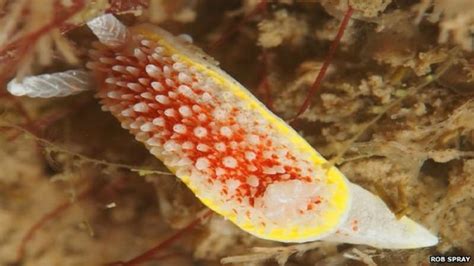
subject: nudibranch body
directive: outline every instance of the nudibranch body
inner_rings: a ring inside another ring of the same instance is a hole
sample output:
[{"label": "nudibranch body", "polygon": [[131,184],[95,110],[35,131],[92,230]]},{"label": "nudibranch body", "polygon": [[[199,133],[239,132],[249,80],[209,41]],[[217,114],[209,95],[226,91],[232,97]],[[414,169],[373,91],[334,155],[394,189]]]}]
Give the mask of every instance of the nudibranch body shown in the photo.
[{"label": "nudibranch body", "polygon": [[[97,95],[104,110],[109,111],[121,122],[123,128],[127,129],[188,186],[203,203],[244,230],[258,237],[283,242],[301,242],[317,240],[371,245],[380,248],[416,248],[436,245],[439,240],[427,230],[405,216],[398,220],[381,199],[357,185],[349,182],[335,167],[325,169],[326,160],[289,126],[270,111],[239,83],[220,69],[214,61],[184,38],[176,37],[154,25],[141,25],[128,29],[112,15],[105,15],[88,22],[89,26],[99,40],[90,53],[91,62],[87,64],[98,87]],[[28,78],[20,83],[12,81],[7,88],[12,94],[45,97],[69,95],[83,89],[79,84],[89,84],[81,69],[72,76],[67,72]],[[47,92],[38,92],[42,88],[34,86],[41,82],[48,87]],[[75,79],[74,86],[61,86],[71,78]]]},{"label": "nudibranch body", "polygon": [[109,111],[121,121],[123,127],[127,129],[188,186],[203,203],[247,231],[262,238],[288,242],[300,242],[318,239],[334,232],[345,219],[350,208],[349,187],[345,178],[336,168],[324,169],[323,165],[326,161],[298,134],[270,111],[235,80],[221,70],[203,53],[190,44],[152,25],[143,25],[130,29],[127,43],[114,49],[99,43],[91,54],[92,63],[87,66],[96,74],[100,87],[98,93],[103,109]]}]

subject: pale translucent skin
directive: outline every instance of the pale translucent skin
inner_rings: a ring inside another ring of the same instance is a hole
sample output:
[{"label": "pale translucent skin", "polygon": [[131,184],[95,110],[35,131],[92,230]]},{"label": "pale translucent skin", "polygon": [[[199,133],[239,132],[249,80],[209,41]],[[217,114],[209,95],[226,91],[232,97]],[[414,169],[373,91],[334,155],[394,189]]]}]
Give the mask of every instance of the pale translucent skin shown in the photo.
[{"label": "pale translucent skin", "polygon": [[291,221],[298,218],[300,211],[305,211],[305,208],[313,199],[321,194],[318,186],[299,181],[300,180],[291,180],[289,181],[281,182],[269,185],[265,192],[261,202],[264,207],[264,214],[270,219],[281,221],[283,223],[291,223]]},{"label": "pale translucent skin", "polygon": [[[347,243],[364,244],[379,248],[398,249],[418,248],[436,245],[438,241],[436,237],[420,225],[405,216],[398,220],[381,199],[356,184],[350,184],[352,205],[347,218],[340,226],[336,232],[322,239],[326,241]],[[301,207],[320,193],[316,188],[298,180],[292,180],[268,185],[260,203],[264,208],[264,212],[270,217],[286,222],[291,222]],[[111,15],[105,15],[95,19],[88,24],[101,42],[109,47],[116,47],[126,43],[128,36],[126,27]],[[23,85],[13,83],[9,86],[20,90],[11,89],[12,93],[29,96],[38,95],[45,97],[62,96],[61,93],[41,93],[39,87],[30,88],[31,93],[21,89],[26,87],[34,77],[23,80]],[[259,179],[250,175],[245,181],[252,186],[258,186]],[[208,161],[200,160],[196,166],[203,168],[208,167]],[[51,74],[54,80],[61,77],[62,73]],[[51,80],[49,76],[41,75],[36,78]],[[144,111],[145,106],[137,106],[137,111]],[[230,187],[238,186],[237,182],[226,184]],[[199,149],[207,149],[202,145]],[[226,163],[233,164],[232,160]],[[183,109],[183,113],[188,112]],[[160,120],[155,122],[159,124]],[[82,89],[86,89],[85,85]]]},{"label": "pale translucent skin", "polygon": [[382,200],[368,191],[355,184],[350,184],[352,193],[352,206],[349,213],[349,217],[343,225],[341,225],[337,232],[323,239],[327,241],[370,245],[378,248],[397,249],[405,249],[426,247],[436,245],[438,241],[437,237],[432,234],[422,226],[405,216],[399,219],[393,214]]}]

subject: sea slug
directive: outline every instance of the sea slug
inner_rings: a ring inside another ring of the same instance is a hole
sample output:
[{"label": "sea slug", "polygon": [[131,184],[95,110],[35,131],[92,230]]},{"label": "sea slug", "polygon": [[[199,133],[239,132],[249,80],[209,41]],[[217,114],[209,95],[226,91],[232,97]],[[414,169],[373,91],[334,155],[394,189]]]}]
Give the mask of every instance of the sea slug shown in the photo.
[{"label": "sea slug", "polygon": [[[283,242],[301,242],[320,240],[371,245],[380,248],[415,248],[436,245],[439,240],[427,230],[405,216],[398,220],[381,199],[359,186],[348,181],[336,167],[325,168],[326,160],[287,124],[269,110],[245,88],[218,67],[215,61],[191,43],[189,36],[174,36],[161,28],[148,24],[128,28],[112,15],[108,14],[91,20],[88,25],[98,38],[90,52],[90,62],[86,65],[97,87],[97,94],[103,110],[111,112],[121,123],[122,127],[128,130],[188,186],[205,205],[231,221],[242,229],[258,237]],[[31,96],[43,95],[58,96],[68,95],[83,89],[75,86],[55,86],[68,81],[71,77],[63,72],[44,76],[37,76],[35,80],[47,79],[50,87],[61,88],[66,91],[42,94],[26,79],[22,82],[12,81],[9,87],[12,94]]]}]

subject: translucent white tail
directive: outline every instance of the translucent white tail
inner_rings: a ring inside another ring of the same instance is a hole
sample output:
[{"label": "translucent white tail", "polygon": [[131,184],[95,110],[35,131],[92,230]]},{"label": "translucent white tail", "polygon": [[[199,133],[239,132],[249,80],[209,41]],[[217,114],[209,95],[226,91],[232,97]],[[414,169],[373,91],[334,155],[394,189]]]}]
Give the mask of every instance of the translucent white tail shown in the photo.
[{"label": "translucent white tail", "polygon": [[359,244],[364,244],[379,248],[396,249],[405,249],[426,247],[436,245],[438,241],[437,237],[432,234],[426,229],[417,223],[405,216],[399,219],[392,213],[381,199],[359,186],[351,183],[350,185],[352,196],[352,204],[348,218],[344,224],[339,228],[337,232],[321,240],[326,241]]}]

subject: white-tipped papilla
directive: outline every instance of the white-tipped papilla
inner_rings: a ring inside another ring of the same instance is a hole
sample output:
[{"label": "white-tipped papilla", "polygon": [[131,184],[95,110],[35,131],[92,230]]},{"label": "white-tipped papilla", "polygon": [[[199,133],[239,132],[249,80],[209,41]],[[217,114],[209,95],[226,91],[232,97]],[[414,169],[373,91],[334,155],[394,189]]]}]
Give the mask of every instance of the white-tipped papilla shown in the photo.
[{"label": "white-tipped papilla", "polygon": [[405,216],[399,219],[393,214],[381,199],[356,184],[350,183],[352,198],[352,205],[346,222],[339,227],[337,232],[321,240],[326,241],[359,244],[369,245],[377,248],[396,249],[406,249],[427,247],[435,245],[439,242],[436,236],[435,236],[422,226]]},{"label": "white-tipped papilla", "polygon": [[9,82],[6,89],[13,95],[18,96],[24,96],[45,98],[54,97],[60,97],[72,95],[90,89],[90,79],[88,73],[83,70],[69,70],[67,71],[27,77],[19,82],[15,79]]},{"label": "white-tipped papilla", "polygon": [[88,26],[97,37],[101,43],[109,47],[113,48],[122,46],[126,42],[128,33],[127,27],[121,23],[118,19],[111,14],[107,14],[100,16],[93,19],[86,23]]},{"label": "white-tipped papilla", "polygon": [[176,37],[183,41],[187,43],[193,44],[191,43],[193,43],[193,39],[192,36],[191,36],[188,34],[181,34]]}]

